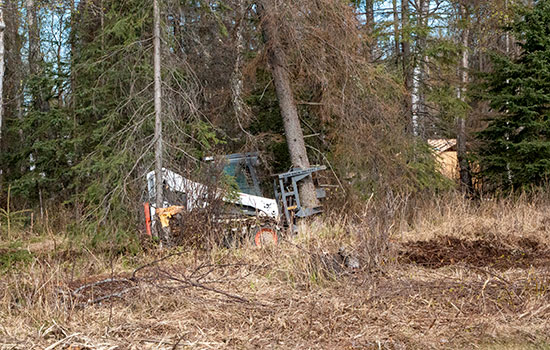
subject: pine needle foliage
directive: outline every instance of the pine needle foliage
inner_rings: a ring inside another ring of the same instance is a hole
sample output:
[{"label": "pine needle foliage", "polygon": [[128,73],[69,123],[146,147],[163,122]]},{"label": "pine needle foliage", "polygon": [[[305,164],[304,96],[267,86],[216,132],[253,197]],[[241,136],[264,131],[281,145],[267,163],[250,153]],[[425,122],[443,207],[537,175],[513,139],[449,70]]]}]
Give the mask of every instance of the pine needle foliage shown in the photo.
[{"label": "pine needle foliage", "polygon": [[148,89],[152,81],[151,35],[152,31],[151,6],[145,1],[111,1],[103,8],[98,8],[88,3],[81,2],[76,37],[77,52],[75,72],[76,87],[75,96],[75,113],[77,123],[73,140],[78,146],[78,160],[73,168],[77,175],[74,185],[77,199],[86,205],[85,213],[104,224],[107,216],[111,218],[130,219],[128,210],[130,198],[139,198],[138,189],[128,185],[134,174],[136,162],[143,156],[148,157],[146,150],[150,147],[152,128],[152,89]]},{"label": "pine needle foliage", "polygon": [[[132,231],[139,226],[141,202],[148,201],[145,176],[153,167],[154,116],[153,87],[152,3],[135,0],[111,1],[100,10],[86,3],[81,3],[81,16],[77,42],[79,55],[76,68],[76,103],[75,112],[78,123],[75,138],[79,145],[79,160],[73,168],[77,175],[74,184],[74,200],[84,204],[84,213],[94,233],[107,226],[109,230],[123,225],[123,231]],[[181,44],[170,34],[172,13],[169,3],[162,1],[161,5],[162,19],[162,63],[164,167],[181,172],[194,171],[205,152],[221,142],[212,126],[198,111],[197,97],[200,85],[191,68],[186,61]],[[131,227],[126,223],[135,223],[137,227]]]},{"label": "pine needle foliage", "polygon": [[422,147],[407,129],[410,122],[405,116],[403,108],[404,92],[398,81],[390,74],[384,65],[369,62],[365,46],[365,33],[360,32],[360,26],[353,8],[342,1],[316,0],[305,3],[301,1],[277,1],[276,13],[271,14],[279,25],[281,41],[286,53],[293,86],[304,129],[320,135],[306,139],[310,155],[320,163],[329,161],[339,173],[340,178],[348,178],[351,192],[368,198],[371,194],[382,195],[388,191],[416,192],[433,189],[437,190],[446,188],[447,184],[437,171],[437,167],[428,147]]},{"label": "pine needle foliage", "polygon": [[496,114],[489,119],[488,126],[476,135],[481,144],[477,153],[481,167],[481,175],[489,188],[503,190],[525,188],[542,184],[550,174],[550,0],[539,0],[532,10],[525,9],[511,29],[520,41],[521,53],[518,58],[512,59],[497,55],[493,56],[494,72],[486,76],[487,96]]}]

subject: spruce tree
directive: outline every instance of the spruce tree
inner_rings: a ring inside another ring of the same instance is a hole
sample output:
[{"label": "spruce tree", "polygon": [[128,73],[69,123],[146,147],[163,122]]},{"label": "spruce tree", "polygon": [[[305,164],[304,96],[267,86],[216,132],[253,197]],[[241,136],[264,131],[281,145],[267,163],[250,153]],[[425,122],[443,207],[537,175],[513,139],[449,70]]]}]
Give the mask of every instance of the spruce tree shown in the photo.
[{"label": "spruce tree", "polygon": [[524,12],[511,28],[516,36],[522,52],[516,59],[499,56],[493,57],[494,71],[487,76],[487,92],[491,108],[497,113],[489,119],[488,126],[476,136],[481,143],[478,153],[484,183],[494,189],[518,189],[541,184],[550,174],[550,0],[539,0],[533,8]]}]

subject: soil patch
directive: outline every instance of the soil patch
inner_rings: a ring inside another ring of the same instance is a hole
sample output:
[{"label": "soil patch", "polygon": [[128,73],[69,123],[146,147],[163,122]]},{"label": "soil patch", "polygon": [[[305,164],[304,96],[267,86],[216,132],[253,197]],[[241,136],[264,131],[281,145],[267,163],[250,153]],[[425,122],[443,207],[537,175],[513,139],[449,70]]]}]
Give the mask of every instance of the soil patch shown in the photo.
[{"label": "soil patch", "polygon": [[112,277],[97,277],[79,281],[75,281],[69,284],[69,290],[73,300],[77,302],[77,305],[82,304],[95,304],[114,300],[122,298],[127,294],[137,292],[137,284],[126,276],[114,276]]},{"label": "soil patch", "polygon": [[489,240],[485,239],[469,240],[452,237],[439,237],[426,241],[405,242],[398,254],[400,263],[414,263],[425,267],[436,268],[456,264],[464,264],[479,267],[490,267],[501,270],[511,268],[523,268],[536,267],[550,264],[550,251],[546,245],[533,238],[505,239],[507,238]]}]

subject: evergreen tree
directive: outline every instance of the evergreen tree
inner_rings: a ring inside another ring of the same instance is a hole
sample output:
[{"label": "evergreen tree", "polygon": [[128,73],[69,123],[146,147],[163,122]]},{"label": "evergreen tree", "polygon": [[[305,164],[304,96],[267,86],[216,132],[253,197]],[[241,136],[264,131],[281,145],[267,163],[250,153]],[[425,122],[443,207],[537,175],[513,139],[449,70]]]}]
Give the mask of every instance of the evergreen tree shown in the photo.
[{"label": "evergreen tree", "polygon": [[497,113],[489,119],[489,125],[476,136],[482,142],[478,152],[482,175],[486,184],[490,184],[495,189],[519,188],[539,184],[547,178],[550,173],[550,0],[539,0],[532,10],[525,10],[520,19],[511,28],[517,37],[522,53],[515,59],[499,56],[493,57],[494,72],[487,76],[487,93],[493,110]]}]

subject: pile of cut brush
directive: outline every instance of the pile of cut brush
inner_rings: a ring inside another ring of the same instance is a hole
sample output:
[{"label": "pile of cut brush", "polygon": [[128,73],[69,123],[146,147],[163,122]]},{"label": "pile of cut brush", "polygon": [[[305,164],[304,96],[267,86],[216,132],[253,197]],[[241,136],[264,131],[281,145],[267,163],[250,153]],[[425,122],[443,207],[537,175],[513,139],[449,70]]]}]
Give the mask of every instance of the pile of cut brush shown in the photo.
[{"label": "pile of cut brush", "polygon": [[172,253],[145,265],[140,266],[131,273],[94,276],[71,282],[59,288],[61,298],[69,308],[81,308],[97,304],[105,304],[145,296],[149,298],[160,293],[168,293],[188,288],[195,288],[224,299],[231,301],[246,303],[250,302],[247,298],[227,291],[224,286],[234,280],[236,275],[240,278],[246,278],[252,271],[261,267],[243,263],[216,264],[202,263],[191,268],[175,264],[162,264],[163,260],[173,259],[185,253]]},{"label": "pile of cut brush", "polygon": [[202,208],[191,211],[185,211],[178,213],[171,218],[169,222],[170,238],[170,244],[173,245],[190,247],[202,249],[210,249],[216,246],[222,246],[226,248],[231,248],[249,245],[256,245],[255,238],[261,228],[269,228],[278,238],[284,231],[274,219],[266,216],[249,216],[239,213],[220,213],[219,211],[213,212],[211,208]]},{"label": "pile of cut brush", "polygon": [[473,240],[463,239],[455,237],[446,237],[440,236],[429,240],[403,243],[399,255],[399,260],[403,263],[414,263],[424,267],[435,268],[457,264],[461,264],[479,267],[489,267],[500,270],[511,268],[525,268],[542,266],[550,264],[550,248],[534,237],[517,237],[509,236],[486,238],[480,238]]}]

